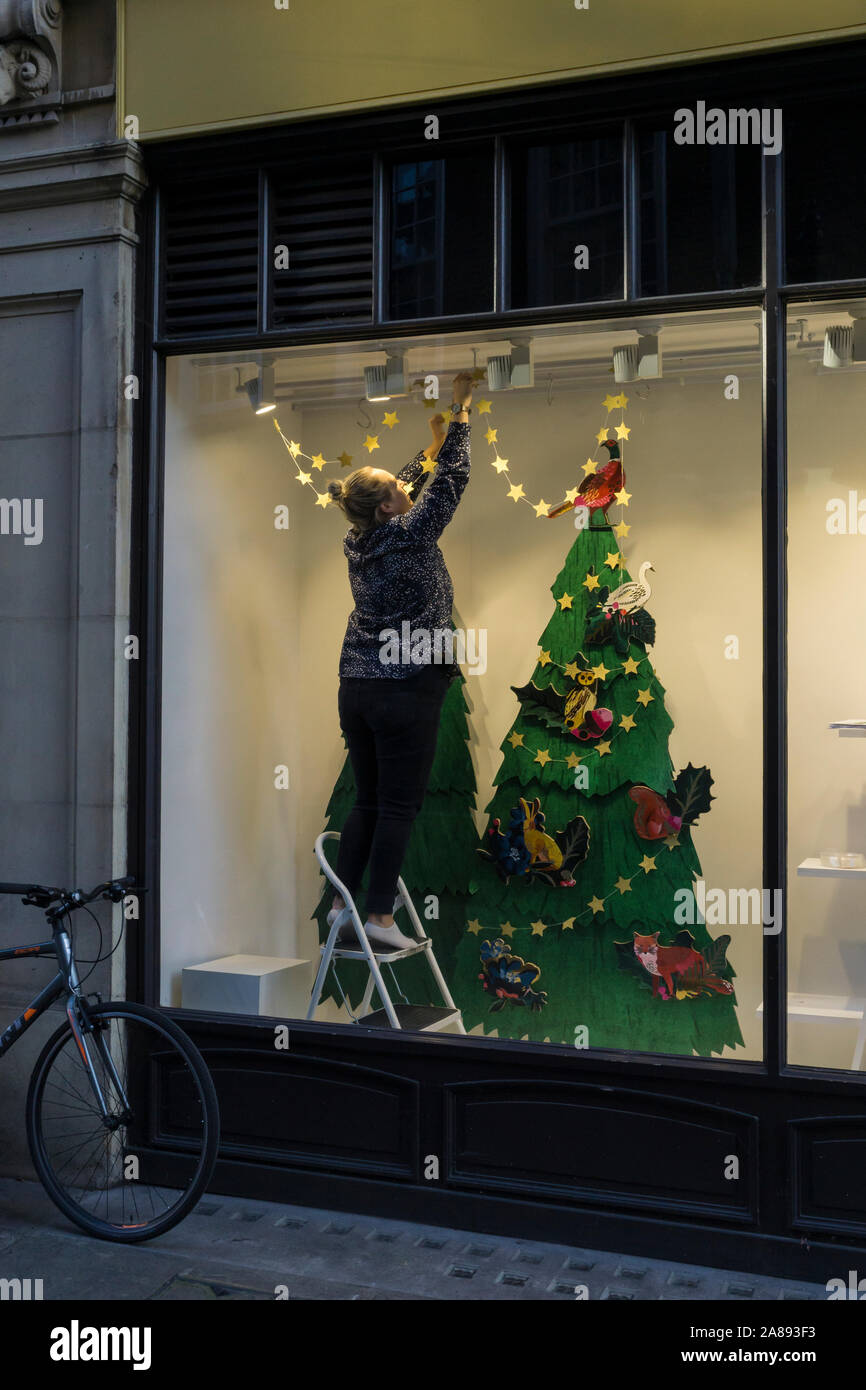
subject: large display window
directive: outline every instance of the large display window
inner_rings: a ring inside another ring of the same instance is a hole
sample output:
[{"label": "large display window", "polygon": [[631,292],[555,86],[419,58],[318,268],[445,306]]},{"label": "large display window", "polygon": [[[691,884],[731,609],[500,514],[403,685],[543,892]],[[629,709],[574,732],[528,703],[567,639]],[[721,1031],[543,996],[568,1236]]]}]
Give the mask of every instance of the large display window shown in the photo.
[{"label": "large display window", "polygon": [[[343,545],[347,519],[328,498],[327,483],[368,464],[395,474],[432,442],[431,419],[450,402],[454,373],[474,372],[470,482],[439,544],[454,584],[453,626],[462,673],[446,694],[432,774],[401,871],[455,1010],[444,1030],[551,1045],[760,1060],[763,943],[777,904],[762,882],[762,581],[760,309],[748,307],[668,316],[430,337],[169,358],[167,363],[163,510],[160,939],[162,1004],[289,1020],[307,1019],[331,900],[313,850],[324,829],[339,831],[355,793],[337,716],[338,658],[352,604]],[[312,1017],[350,1025],[383,1005],[365,960],[337,959]],[[392,999],[426,1007],[442,1002],[425,953],[381,968]]]},{"label": "large display window", "polygon": [[863,928],[866,903],[866,668],[863,637],[866,626],[866,484],[861,443],[866,425],[866,300],[791,305],[788,314],[788,424],[789,724],[788,769],[789,854],[788,893],[788,1058],[795,1065],[861,1071],[866,1043],[866,945]]}]

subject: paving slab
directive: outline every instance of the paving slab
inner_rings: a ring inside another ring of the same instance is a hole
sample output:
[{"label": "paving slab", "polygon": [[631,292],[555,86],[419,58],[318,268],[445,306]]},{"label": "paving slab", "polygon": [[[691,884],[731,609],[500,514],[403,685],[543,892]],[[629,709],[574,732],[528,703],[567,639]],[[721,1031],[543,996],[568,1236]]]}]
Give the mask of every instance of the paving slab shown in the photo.
[{"label": "paving slab", "polygon": [[321,1301],[492,1300],[717,1301],[742,1303],[790,1300],[827,1300],[823,1285],[531,1241],[313,1208],[208,1194],[189,1217],[164,1236],[139,1245],[123,1246],[90,1238],[66,1221],[37,1183],[0,1178],[0,1278],[42,1278],[44,1299],[192,1301],[302,1299]]}]

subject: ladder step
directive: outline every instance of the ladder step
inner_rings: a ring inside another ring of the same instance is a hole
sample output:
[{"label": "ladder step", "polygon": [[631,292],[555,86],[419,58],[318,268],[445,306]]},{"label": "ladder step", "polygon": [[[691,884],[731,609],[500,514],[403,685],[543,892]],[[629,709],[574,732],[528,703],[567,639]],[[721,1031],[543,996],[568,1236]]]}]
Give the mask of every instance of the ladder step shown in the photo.
[{"label": "ladder step", "polygon": [[[406,1004],[394,1004],[394,1009],[402,1029],[414,1031],[436,1031],[443,1028],[450,1022],[459,1020],[461,1016],[459,1009],[437,1006]],[[384,1009],[379,1009],[357,1020],[360,1024],[371,1027],[392,1028],[391,1023]]]},{"label": "ladder step", "polygon": [[[374,955],[379,959],[390,961],[409,957],[429,949],[431,942],[429,938],[419,941],[408,948],[394,949],[381,942],[370,942]],[[359,945],[355,944],[348,946],[335,946],[331,958],[352,959],[367,961],[367,957]],[[325,948],[324,943],[320,948],[320,952],[324,952]]]}]

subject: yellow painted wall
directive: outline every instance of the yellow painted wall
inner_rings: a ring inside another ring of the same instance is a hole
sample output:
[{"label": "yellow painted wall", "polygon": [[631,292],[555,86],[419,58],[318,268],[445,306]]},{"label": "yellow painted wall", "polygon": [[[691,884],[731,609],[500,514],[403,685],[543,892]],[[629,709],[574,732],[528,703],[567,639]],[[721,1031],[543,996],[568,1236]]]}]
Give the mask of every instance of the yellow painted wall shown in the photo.
[{"label": "yellow painted wall", "polygon": [[124,116],[137,116],[140,139],[258,124],[460,93],[502,89],[608,71],[688,61],[762,48],[794,45],[866,33],[864,0],[827,0],[819,7],[810,0],[729,0],[587,0],[588,9],[576,9],[572,0],[499,0],[495,6],[443,0],[256,0],[119,0],[119,72],[118,133],[125,134]]}]

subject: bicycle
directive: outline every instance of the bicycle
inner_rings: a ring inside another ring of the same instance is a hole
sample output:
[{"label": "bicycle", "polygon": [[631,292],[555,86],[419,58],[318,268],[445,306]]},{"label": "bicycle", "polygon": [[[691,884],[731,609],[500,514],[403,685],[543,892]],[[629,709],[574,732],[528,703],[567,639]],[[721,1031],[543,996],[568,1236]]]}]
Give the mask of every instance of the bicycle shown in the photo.
[{"label": "bicycle", "polygon": [[[54,956],[59,972],[0,1037],[0,1058],[54,1001],[66,994],[66,1020],[46,1043],[35,1065],[26,1100],[26,1129],[31,1154],[40,1182],[63,1213],[88,1234],[126,1244],[164,1234],[189,1213],[209,1183],[216,1162],[219,1134],[219,1113],[214,1083],[197,1048],[174,1022],[148,1006],[126,1001],[103,1001],[99,994],[83,994],[68,920],[72,912],[100,898],[119,903],[134,883],[127,877],[97,885],[90,893],[31,884],[0,883],[1,894],[22,894],[23,904],[44,908],[53,939],[30,945],[0,949],[0,960]],[[92,967],[105,959],[101,943]]]}]

